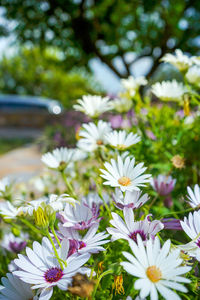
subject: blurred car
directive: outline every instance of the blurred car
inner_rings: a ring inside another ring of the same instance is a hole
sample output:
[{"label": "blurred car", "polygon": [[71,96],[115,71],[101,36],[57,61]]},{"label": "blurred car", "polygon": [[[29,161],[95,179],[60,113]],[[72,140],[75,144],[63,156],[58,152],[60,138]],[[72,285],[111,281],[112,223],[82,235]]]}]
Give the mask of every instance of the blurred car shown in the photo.
[{"label": "blurred car", "polygon": [[30,96],[8,95],[0,95],[0,126],[23,126],[28,127],[43,127],[58,118],[63,112],[63,107],[58,101],[50,99],[40,97]]}]

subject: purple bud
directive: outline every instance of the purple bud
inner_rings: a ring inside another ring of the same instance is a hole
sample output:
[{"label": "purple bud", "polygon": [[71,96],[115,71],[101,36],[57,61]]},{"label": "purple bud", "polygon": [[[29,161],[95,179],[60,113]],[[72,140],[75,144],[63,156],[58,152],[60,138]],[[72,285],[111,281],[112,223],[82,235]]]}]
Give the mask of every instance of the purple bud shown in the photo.
[{"label": "purple bud", "polygon": [[15,242],[10,242],[9,245],[10,250],[16,253],[19,253],[26,247],[27,243],[26,241],[19,242],[13,241]]},{"label": "purple bud", "polygon": [[163,223],[164,227],[164,229],[175,230],[182,230],[181,223],[180,225],[180,221],[179,219],[169,218],[164,218],[166,219],[162,219],[161,222]]}]

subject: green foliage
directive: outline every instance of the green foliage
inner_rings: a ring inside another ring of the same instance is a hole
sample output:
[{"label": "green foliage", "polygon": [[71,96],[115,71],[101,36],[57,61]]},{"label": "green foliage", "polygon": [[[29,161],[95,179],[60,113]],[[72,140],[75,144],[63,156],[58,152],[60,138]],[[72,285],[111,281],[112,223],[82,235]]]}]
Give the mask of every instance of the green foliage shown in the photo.
[{"label": "green foliage", "polygon": [[[83,0],[78,1],[72,0],[39,1],[35,0],[31,1],[18,0],[14,1],[6,0],[2,0],[1,5],[5,8],[4,15],[9,21],[15,20],[16,24],[14,31],[19,41],[23,43],[27,42],[36,45],[47,45],[59,47],[64,53],[66,66],[70,69],[75,65],[85,66],[91,58],[97,57],[120,77],[126,77],[132,73],[132,68],[139,59],[146,57],[151,57],[153,64],[149,71],[149,76],[156,70],[160,58],[167,52],[172,51],[176,48],[180,48],[185,51],[195,54],[199,50],[196,35],[200,28],[198,20],[200,12],[200,2],[197,0],[190,0],[186,1],[180,0],[175,1],[171,0],[146,1],[134,0],[136,1],[116,0],[89,1]],[[120,57],[123,68],[119,69],[114,62],[115,57]],[[130,53],[136,53],[130,57]]]},{"label": "green foliage", "polygon": [[3,57],[0,63],[0,93],[11,94],[30,95],[41,96],[53,99],[60,100],[65,107],[70,107],[73,100],[75,100],[84,94],[97,92],[100,90],[100,86],[95,82],[91,80],[91,75],[87,72],[83,70],[75,68],[67,72],[63,65],[61,52],[55,49],[43,49],[35,48],[31,49],[23,48],[18,51],[20,52],[10,57]]}]

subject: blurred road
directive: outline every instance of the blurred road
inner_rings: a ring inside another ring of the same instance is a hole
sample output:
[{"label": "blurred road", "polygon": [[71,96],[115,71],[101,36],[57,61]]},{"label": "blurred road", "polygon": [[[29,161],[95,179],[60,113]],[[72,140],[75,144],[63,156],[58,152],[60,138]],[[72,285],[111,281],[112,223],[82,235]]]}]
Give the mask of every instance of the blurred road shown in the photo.
[{"label": "blurred road", "polygon": [[0,128],[0,138],[12,139],[13,138],[22,138],[35,139],[39,137],[41,135],[42,131],[41,129],[29,128],[23,128],[7,127],[4,127]]},{"label": "blurred road", "polygon": [[15,149],[1,156],[0,157],[0,179],[5,176],[8,176],[19,181],[23,180],[27,180],[41,172],[43,166],[41,162],[41,155],[38,150],[38,148],[34,145],[28,145],[28,146]]}]

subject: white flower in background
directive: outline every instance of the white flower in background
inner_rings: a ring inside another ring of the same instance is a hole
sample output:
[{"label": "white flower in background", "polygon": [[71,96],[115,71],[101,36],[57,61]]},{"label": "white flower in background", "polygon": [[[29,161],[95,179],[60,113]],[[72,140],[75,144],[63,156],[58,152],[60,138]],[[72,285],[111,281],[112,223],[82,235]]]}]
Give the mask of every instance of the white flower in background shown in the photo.
[{"label": "white flower in background", "polygon": [[1,280],[2,284],[1,286],[0,284],[0,300],[30,300],[30,299],[34,300],[38,300],[40,299],[36,296],[34,296],[34,294],[31,288],[31,285],[22,281],[17,277],[10,273],[8,273],[6,274],[7,278],[3,276]]},{"label": "white flower in background", "polygon": [[26,247],[27,243],[28,242],[26,242],[29,237],[28,234],[21,232],[19,237],[17,237],[11,233],[5,234],[2,241],[1,242],[1,246],[7,250],[11,252],[19,253],[20,252]]},{"label": "white flower in background", "polygon": [[200,66],[200,56],[192,56],[191,59],[192,63],[195,65]]},{"label": "white flower in background", "polygon": [[33,250],[28,247],[26,248],[26,252],[27,256],[19,254],[18,256],[19,258],[14,260],[15,263],[21,270],[14,271],[13,274],[18,277],[25,282],[31,284],[33,289],[38,289],[39,287],[41,292],[40,296],[43,300],[42,296],[46,300],[50,299],[53,293],[53,287],[57,286],[60,290],[67,290],[69,285],[72,281],[72,277],[79,271],[80,267],[84,265],[88,260],[90,258],[90,254],[85,254],[78,256],[71,256],[68,258],[69,243],[67,240],[63,240],[61,246],[58,250],[59,257],[62,261],[66,262],[66,266],[63,265],[63,270],[62,270],[58,261],[55,257],[52,245],[48,239],[45,236],[42,240],[42,245],[35,241],[33,243]]},{"label": "white flower in background", "polygon": [[83,160],[85,160],[87,157],[88,156],[86,152],[80,149],[76,148],[77,149],[74,149],[73,161],[75,162]]},{"label": "white flower in background", "polygon": [[184,221],[180,221],[182,228],[186,234],[190,237],[192,241],[184,245],[177,246],[182,250],[183,250],[188,253],[191,257],[195,257],[199,262],[200,260],[200,211],[196,211],[192,214],[193,213],[189,213],[188,219],[187,217],[184,217]]},{"label": "white flower in background", "polygon": [[194,187],[194,192],[188,185],[187,189],[189,196],[186,197],[189,199],[189,203],[191,207],[196,208],[194,207],[199,207],[200,205],[200,187],[196,184]]},{"label": "white flower in background", "polygon": [[113,218],[110,222],[114,227],[110,227],[106,229],[112,236],[111,240],[114,241],[118,239],[124,239],[129,241],[132,240],[136,242],[137,242],[137,235],[141,235],[140,236],[143,242],[145,242],[150,238],[154,238],[157,233],[164,228],[164,225],[158,220],[150,221],[149,218],[149,214],[144,220],[136,221],[134,219],[134,214],[132,209],[130,208],[124,208],[123,212],[124,216],[124,222],[123,220],[119,215],[115,213],[111,213]]},{"label": "white flower in background", "polygon": [[130,192],[131,191],[126,191],[125,196],[123,194],[120,190],[120,189],[117,188],[115,191],[115,194],[113,194],[113,199],[114,203],[117,208],[122,209],[126,207],[129,208],[135,209],[139,208],[146,203],[149,199],[147,194],[145,194],[141,196],[142,192],[140,191],[136,191],[134,190]]},{"label": "white flower in background", "polygon": [[83,99],[78,99],[77,102],[79,104],[75,104],[73,107],[76,111],[80,111],[89,116],[90,117],[95,118],[102,114],[103,113],[112,109],[110,103],[109,97],[105,97],[88,95],[85,95],[81,98]]},{"label": "white flower in background", "polygon": [[109,204],[110,200],[110,198],[108,194],[107,193],[103,193],[102,198],[103,196],[104,201],[102,200],[98,194],[99,193],[93,192],[91,192],[82,198],[82,202],[86,204],[94,213],[99,211],[100,206],[103,205],[105,204],[103,203]]},{"label": "white flower in background", "polygon": [[95,150],[106,143],[105,135],[111,131],[111,127],[110,123],[105,122],[101,120],[99,121],[98,122],[96,126],[95,123],[90,122],[90,123],[82,125],[83,129],[79,132],[80,139],[77,144],[78,147],[83,150],[87,152],[90,152]]},{"label": "white flower in background", "polygon": [[189,82],[192,84],[196,85],[196,86],[200,87],[200,66],[192,66],[188,71],[186,74],[186,78],[188,81]]},{"label": "white flower in background", "polygon": [[112,110],[113,109],[120,113],[124,113],[127,112],[132,108],[133,104],[132,100],[129,99],[125,97],[121,98],[116,98],[110,101],[110,105],[112,106]]},{"label": "white flower in background", "polygon": [[152,86],[152,93],[156,96],[162,100],[167,101],[180,101],[184,94],[188,92],[187,88],[181,83],[180,83],[175,80],[171,80],[173,81],[164,81],[160,83],[158,82],[153,85]]},{"label": "white flower in background", "polygon": [[71,255],[75,253],[81,254],[86,253],[97,253],[100,251],[105,251],[105,250],[101,245],[108,243],[111,240],[106,240],[106,239],[109,235],[104,231],[105,232],[96,233],[98,229],[99,225],[98,223],[92,225],[84,236],[80,235],[78,231],[72,228],[67,228],[60,224],[59,228],[59,232],[62,234],[61,238],[63,237],[69,240],[70,244],[69,251],[69,255]]},{"label": "white flower in background", "polygon": [[8,193],[10,192],[12,182],[11,181],[8,177],[5,177],[1,179],[0,182],[0,197],[4,197]]},{"label": "white flower in background", "polygon": [[74,149],[69,149],[65,147],[60,147],[62,148],[57,148],[52,151],[54,152],[49,152],[43,155],[41,159],[44,164],[48,167],[52,169],[61,171],[66,169],[68,165],[72,162],[74,153]]},{"label": "white flower in background", "polygon": [[134,96],[137,91],[139,88],[139,87],[143,85],[143,86],[147,84],[148,82],[144,76],[142,76],[135,78],[132,76],[130,76],[126,79],[121,79],[121,83],[124,88],[129,91],[131,96]]},{"label": "white flower in background", "polygon": [[93,210],[83,202],[79,203],[78,203],[73,207],[67,203],[65,207],[65,208],[64,212],[60,212],[60,217],[64,227],[71,227],[78,230],[84,230],[90,228],[93,224],[97,223],[101,220],[97,218],[99,217],[99,212]]},{"label": "white flower in background", "polygon": [[1,215],[6,219],[11,219],[15,218],[18,214],[18,209],[13,206],[9,201],[5,201],[7,202],[0,202],[0,215]]},{"label": "white flower in background", "polygon": [[33,211],[38,209],[40,207],[50,206],[55,212],[60,211],[62,211],[65,207],[66,203],[70,203],[68,204],[73,205],[76,203],[78,203],[78,201],[66,194],[58,195],[52,194],[47,197],[43,197],[36,200],[33,200],[27,203],[27,205],[23,206],[22,206],[18,209],[19,213],[23,212],[22,213],[30,215],[30,216],[33,215]]},{"label": "white flower in background", "polygon": [[161,60],[161,61],[169,63],[173,65],[181,71],[185,71],[192,65],[192,61],[191,60],[188,56],[183,54],[183,53],[180,49],[176,49],[175,51],[175,55],[169,53],[165,54]]},{"label": "white flower in background", "polygon": [[170,253],[170,247],[171,243],[168,239],[164,244],[161,249],[159,238],[155,236],[155,240],[148,240],[145,247],[140,236],[138,234],[137,240],[137,244],[131,240],[129,243],[134,256],[127,252],[123,252],[123,254],[128,260],[128,262],[122,262],[121,264],[126,271],[133,276],[140,278],[135,281],[134,286],[135,290],[141,290],[139,295],[142,299],[150,295],[151,300],[158,300],[158,293],[160,293],[164,299],[169,300],[169,299],[178,300],[182,299],[172,290],[175,290],[183,292],[187,292],[187,288],[179,283],[188,283],[191,281],[187,278],[180,276],[190,271],[192,267],[185,266],[181,266],[183,260],[180,257],[180,250],[175,250]]},{"label": "white flower in background", "polygon": [[146,183],[150,181],[151,174],[143,174],[146,169],[147,168],[143,167],[143,163],[139,163],[138,165],[135,165],[135,158],[130,159],[130,157],[126,157],[124,161],[121,156],[118,156],[117,161],[113,159],[111,159],[111,163],[106,162],[104,165],[106,169],[100,169],[100,171],[104,174],[99,176],[103,177],[106,181],[102,184],[106,185],[110,185],[112,187],[120,187],[120,188],[123,192],[129,190],[129,191],[138,190],[140,186],[145,186],[145,182]]},{"label": "white flower in background", "polygon": [[115,130],[111,132],[106,134],[105,138],[108,144],[115,148],[116,148],[119,150],[125,150],[129,148],[140,141],[141,139],[141,137],[136,134],[130,133],[128,133],[124,130],[117,131]]},{"label": "white flower in background", "polygon": [[151,182],[150,182],[153,188],[159,195],[164,196],[169,195],[172,191],[174,188],[176,183],[176,179],[173,179],[172,176],[168,176],[160,174],[156,177],[151,179]]}]

